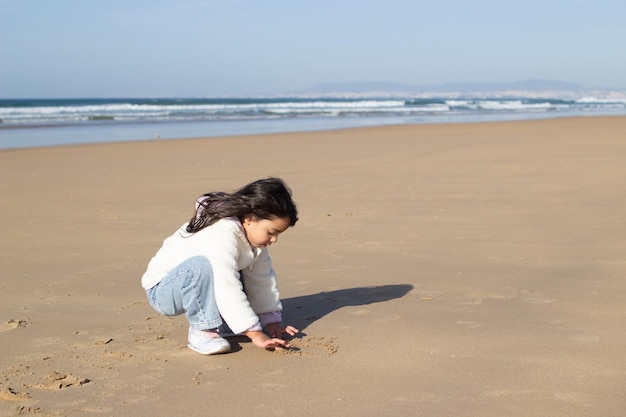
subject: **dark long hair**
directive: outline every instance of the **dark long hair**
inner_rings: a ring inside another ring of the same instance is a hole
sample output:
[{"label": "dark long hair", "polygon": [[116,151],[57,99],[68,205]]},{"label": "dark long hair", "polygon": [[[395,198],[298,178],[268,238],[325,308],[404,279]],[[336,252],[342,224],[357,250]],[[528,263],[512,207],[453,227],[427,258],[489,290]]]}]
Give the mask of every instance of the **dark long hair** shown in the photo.
[{"label": "dark long hair", "polygon": [[190,233],[195,233],[223,218],[230,217],[237,217],[242,221],[245,216],[251,214],[260,219],[289,218],[290,226],[294,226],[298,219],[297,209],[291,197],[291,191],[280,178],[268,178],[258,180],[248,184],[231,194],[223,192],[208,192],[196,200],[196,211],[185,230]]}]

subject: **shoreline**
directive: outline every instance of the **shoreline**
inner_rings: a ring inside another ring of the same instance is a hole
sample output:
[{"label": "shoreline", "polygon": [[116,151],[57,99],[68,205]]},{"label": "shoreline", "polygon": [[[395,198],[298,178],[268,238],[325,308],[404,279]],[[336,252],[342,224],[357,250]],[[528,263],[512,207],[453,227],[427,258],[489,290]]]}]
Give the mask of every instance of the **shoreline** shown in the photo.
[{"label": "shoreline", "polygon": [[[23,413],[77,417],[94,415],[193,415],[202,407],[213,412],[250,414],[344,417],[419,415],[432,417],[483,416],[605,417],[621,415],[624,406],[626,327],[624,308],[626,208],[626,115],[480,123],[399,125],[259,135],[106,143],[15,149],[0,152],[2,208],[0,247],[0,415]],[[186,348],[186,319],[161,317],[150,308],[139,280],[163,239],[191,216],[196,196],[208,191],[231,191],[255,178],[281,176],[293,190],[301,220],[270,248],[288,324],[297,324],[302,331],[289,352],[265,352],[240,337],[232,340],[233,353],[205,358]]]},{"label": "shoreline", "polygon": [[112,122],[94,121],[72,124],[51,124],[43,126],[0,126],[0,150],[21,149],[99,143],[113,143],[169,139],[210,138],[231,136],[277,134],[311,132],[381,126],[481,123],[562,119],[582,117],[619,117],[626,116],[622,111],[609,112],[605,111],[601,114],[572,111],[563,113],[545,112],[512,114],[507,113],[444,115],[355,117],[327,118],[309,118],[218,121],[120,121]]}]

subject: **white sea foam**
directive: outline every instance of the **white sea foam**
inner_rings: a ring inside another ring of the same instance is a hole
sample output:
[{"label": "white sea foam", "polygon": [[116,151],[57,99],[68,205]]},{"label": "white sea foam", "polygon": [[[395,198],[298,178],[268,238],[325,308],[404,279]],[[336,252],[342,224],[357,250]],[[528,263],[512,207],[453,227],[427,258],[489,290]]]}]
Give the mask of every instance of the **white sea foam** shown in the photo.
[{"label": "white sea foam", "polygon": [[587,96],[576,100],[576,103],[585,104],[595,104],[618,105],[622,105],[626,104],[626,97],[609,97],[603,98],[591,96]]}]

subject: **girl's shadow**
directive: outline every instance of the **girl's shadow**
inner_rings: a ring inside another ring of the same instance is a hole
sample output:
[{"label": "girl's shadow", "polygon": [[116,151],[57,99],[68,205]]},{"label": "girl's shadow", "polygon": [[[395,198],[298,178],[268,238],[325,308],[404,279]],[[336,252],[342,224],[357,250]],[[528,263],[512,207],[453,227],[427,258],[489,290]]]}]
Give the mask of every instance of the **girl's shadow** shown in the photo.
[{"label": "girl's shadow", "polygon": [[407,284],[397,284],[395,285],[387,285],[372,287],[362,287],[339,290],[289,298],[281,300],[283,305],[283,323],[292,325],[301,331],[305,329],[314,322],[334,311],[343,307],[364,305],[391,300],[402,297],[412,290],[414,286]]}]

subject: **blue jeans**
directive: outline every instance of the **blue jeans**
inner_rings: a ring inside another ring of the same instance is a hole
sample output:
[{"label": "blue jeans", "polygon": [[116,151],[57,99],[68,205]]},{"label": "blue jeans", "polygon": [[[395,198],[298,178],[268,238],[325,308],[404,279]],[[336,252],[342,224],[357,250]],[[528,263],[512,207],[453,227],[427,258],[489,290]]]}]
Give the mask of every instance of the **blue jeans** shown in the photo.
[{"label": "blue jeans", "polygon": [[175,316],[185,313],[191,327],[198,330],[214,329],[220,326],[222,322],[215,300],[213,280],[213,271],[212,266],[208,258],[201,256],[196,256],[186,260],[173,269],[162,279],[160,283],[146,291],[149,302],[154,309],[161,314],[168,316]]}]

